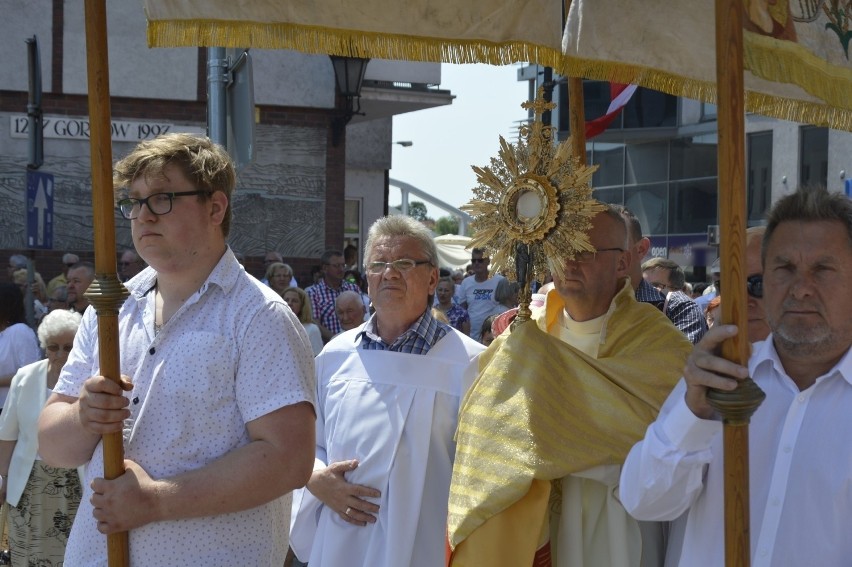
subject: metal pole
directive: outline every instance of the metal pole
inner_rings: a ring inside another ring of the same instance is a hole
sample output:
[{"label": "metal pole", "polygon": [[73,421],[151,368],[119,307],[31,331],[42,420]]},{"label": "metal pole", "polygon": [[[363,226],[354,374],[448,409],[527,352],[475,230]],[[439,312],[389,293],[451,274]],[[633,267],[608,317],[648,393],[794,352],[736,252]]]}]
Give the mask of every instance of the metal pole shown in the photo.
[{"label": "metal pole", "polygon": [[228,68],[228,62],[225,47],[210,47],[208,51],[207,71],[208,97],[208,137],[213,141],[223,147],[227,147],[227,109],[226,92]]}]

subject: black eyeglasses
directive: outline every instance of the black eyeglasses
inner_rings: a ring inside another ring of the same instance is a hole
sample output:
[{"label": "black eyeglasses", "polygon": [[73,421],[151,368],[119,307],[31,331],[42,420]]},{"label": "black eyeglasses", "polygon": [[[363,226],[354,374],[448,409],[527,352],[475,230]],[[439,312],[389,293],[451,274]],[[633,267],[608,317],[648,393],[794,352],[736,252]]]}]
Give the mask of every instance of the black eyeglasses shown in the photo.
[{"label": "black eyeglasses", "polygon": [[574,258],[574,261],[581,263],[590,263],[594,262],[598,253],[612,251],[624,252],[625,250],[622,248],[599,248],[595,252],[585,251],[577,253]]},{"label": "black eyeglasses", "polygon": [[762,274],[756,274],[747,277],[746,281],[747,293],[751,296],[755,298],[763,298],[763,278]]},{"label": "black eyeglasses", "polygon": [[58,352],[61,348],[65,353],[70,353],[73,347],[73,344],[66,344],[61,346],[57,344],[50,344],[46,346],[47,350],[54,353]]},{"label": "black eyeglasses", "polygon": [[195,190],[197,191],[171,192],[165,192],[152,194],[145,198],[125,198],[118,201],[117,205],[124,218],[129,220],[133,220],[137,218],[141,212],[142,205],[147,205],[150,211],[155,215],[165,215],[172,211],[173,201],[174,197],[191,196],[209,194],[209,191]]},{"label": "black eyeglasses", "polygon": [[383,274],[387,268],[390,267],[399,272],[404,273],[408,272],[419,265],[427,264],[431,264],[429,260],[417,261],[410,259],[400,259],[390,262],[384,262],[380,261],[372,262],[366,267],[371,274]]},{"label": "black eyeglasses", "polygon": [[472,264],[486,263],[490,259],[486,258],[472,258],[471,261]]}]

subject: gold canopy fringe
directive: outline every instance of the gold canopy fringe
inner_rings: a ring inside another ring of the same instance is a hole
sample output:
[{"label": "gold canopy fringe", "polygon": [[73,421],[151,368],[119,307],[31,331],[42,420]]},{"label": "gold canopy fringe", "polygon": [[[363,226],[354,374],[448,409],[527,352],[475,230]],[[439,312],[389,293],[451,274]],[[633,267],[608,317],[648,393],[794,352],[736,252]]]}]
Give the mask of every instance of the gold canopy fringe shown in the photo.
[{"label": "gold canopy fringe", "polygon": [[[674,95],[716,103],[716,86],[714,81],[701,81],[635,65],[605,61],[590,61],[567,56],[551,47],[518,41],[504,43],[385,34],[281,23],[259,23],[213,20],[148,21],[148,44],[152,47],[241,47],[250,46],[263,49],[292,49],[307,53],[431,62],[505,64],[528,62],[551,67],[563,75],[604,81],[635,84]],[[778,50],[778,41],[749,34],[745,64],[756,76],[808,85],[811,93],[835,105],[792,100],[755,92],[745,92],[746,111],[776,118],[852,131],[852,98],[848,94],[848,86],[852,81],[852,73],[804,52],[806,64],[802,64],[802,47],[793,44]]]},{"label": "gold canopy fringe", "polygon": [[796,84],[807,92],[832,106],[850,111],[852,107],[852,97],[850,97],[850,86],[852,86],[852,70],[834,65],[815,55],[795,42],[778,40],[752,33],[745,32],[744,37],[744,64],[754,75],[770,81]]},{"label": "gold canopy fringe", "polygon": [[[561,65],[555,69],[563,75],[603,81],[634,84],[678,96],[699,100],[710,103],[716,103],[716,82],[694,80],[677,75],[635,65],[604,61],[591,61],[565,56]],[[848,109],[849,101],[844,102],[847,108],[837,108],[822,104],[793,100],[751,91],[746,91],[745,96],[745,111],[780,119],[828,127],[852,132],[852,109]],[[850,84],[844,80],[837,80],[842,84]]]},{"label": "gold canopy fringe", "polygon": [[148,21],[147,35],[149,47],[228,47],[237,48],[249,46],[261,49],[291,49],[307,53],[398,60],[453,63],[484,63],[499,65],[530,61],[557,68],[562,57],[558,50],[545,46],[516,41],[501,43],[472,40],[447,39],[376,33],[283,23],[262,23],[209,20],[182,20],[178,21]]}]

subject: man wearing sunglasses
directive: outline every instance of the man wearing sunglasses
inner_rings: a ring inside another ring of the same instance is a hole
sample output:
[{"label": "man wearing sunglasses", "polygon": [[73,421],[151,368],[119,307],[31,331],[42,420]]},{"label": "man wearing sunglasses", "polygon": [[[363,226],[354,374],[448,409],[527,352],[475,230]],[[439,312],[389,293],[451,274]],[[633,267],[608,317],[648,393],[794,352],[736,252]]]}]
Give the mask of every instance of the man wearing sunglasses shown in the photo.
[{"label": "man wearing sunglasses", "polygon": [[431,567],[443,565],[449,483],[455,451],[454,436],[461,399],[476,373],[476,360],[483,346],[432,316],[432,297],[438,282],[437,252],[431,234],[421,223],[405,216],[390,216],[377,220],[369,230],[365,251],[369,296],[376,311],[367,322],[334,337],[317,357],[317,440],[315,469],[305,489],[294,493],[290,543],[298,559],[314,567],[337,567],[345,565],[380,567]]},{"label": "man wearing sunglasses", "polygon": [[746,235],[746,269],[748,333],[749,342],[756,342],[765,340],[771,331],[766,318],[763,303],[763,268],[761,262],[761,251],[763,239],[766,230],[765,226],[747,228]]},{"label": "man wearing sunglasses", "polygon": [[[106,565],[107,559],[106,534],[129,530],[130,565],[282,565],[286,555],[285,494],[306,483],[312,467],[315,432],[312,349],[302,326],[279,295],[247,274],[227,245],[236,175],[227,152],[206,138],[187,134],[170,134],[141,143],[115,166],[114,179],[120,213],[129,220],[134,247],[149,266],[128,283],[129,293],[118,314],[121,385],[99,375],[98,323],[93,309],[85,313],[73,350],[40,419],[39,450],[45,461],[57,466],[74,467],[87,463],[82,501],[68,540],[66,565]],[[126,473],[113,480],[103,479],[102,433],[123,432]]]},{"label": "man wearing sunglasses", "polygon": [[496,273],[493,277],[489,277],[489,258],[485,256],[483,250],[474,248],[471,255],[471,263],[473,274],[464,279],[458,289],[458,294],[461,299],[461,306],[467,310],[470,317],[471,338],[479,342],[482,324],[486,317],[494,312],[499,305],[494,299],[495,290],[500,281],[506,278]]},{"label": "man wearing sunglasses", "polygon": [[843,193],[830,193],[823,188],[806,188],[778,200],[769,213],[762,245],[763,288],[751,277],[751,293],[760,293],[770,334],[765,341],[755,342],[746,368],[718,356],[722,341],[735,335],[738,329],[730,325],[714,326],[692,352],[680,382],[668,398],[657,420],[649,427],[644,440],[631,449],[621,476],[620,498],[630,513],[640,519],[678,520],[680,537],[670,539],[668,565],[720,567],[725,564],[724,519],[724,466],[722,421],[706,400],[707,388],[730,390],[748,375],[767,395],[749,423],[750,516],[752,566],[847,565],[852,554],[852,539],[848,537],[852,518],[852,500],[848,495],[852,480],[852,447],[848,433],[852,428],[852,241],[852,202]]}]

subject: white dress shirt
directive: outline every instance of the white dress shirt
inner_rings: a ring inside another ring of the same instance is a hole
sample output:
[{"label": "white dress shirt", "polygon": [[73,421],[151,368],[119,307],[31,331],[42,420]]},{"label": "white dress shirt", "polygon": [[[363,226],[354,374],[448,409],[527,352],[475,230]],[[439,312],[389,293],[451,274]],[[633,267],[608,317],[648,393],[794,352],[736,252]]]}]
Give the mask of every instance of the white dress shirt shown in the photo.
[{"label": "white dress shirt", "polygon": [[[124,422],[124,455],[142,466],[153,479],[165,478],[202,467],[251,442],[246,424],[282,407],[304,401],[314,402],[313,354],[304,329],[279,295],[247,274],[229,249],[197,292],[186,301],[157,334],[154,329],[156,271],[149,267],[127,283],[131,293],[119,311],[119,342],[121,350],[121,373],[131,376],[134,388],[125,394],[130,400],[131,417]],[[129,539],[131,565],[197,565],[227,567],[235,564],[280,567],[286,553],[286,501],[282,497],[256,507],[234,513],[151,523],[130,531]],[[99,442],[86,469],[83,497],[66,547],[66,565],[107,566],[106,537],[99,532],[93,516],[91,480],[103,476],[103,445]],[[97,321],[94,310],[87,310],[54,392],[78,398],[84,380],[99,372]]]},{"label": "white dress shirt", "polygon": [[[753,344],[754,352],[749,362],[749,373],[767,396],[753,416],[749,427],[750,477],[750,530],[753,567],[818,565],[823,566],[849,565],[852,560],[852,441],[852,356],[847,352],[837,365],[802,392],[783,369],[770,336],[766,341]],[[620,497],[627,510],[637,518],[651,520],[678,520],[673,534],[682,533],[682,548],[679,535],[670,540],[666,565],[724,566],[724,515],[722,422],[698,419],[683,400],[686,389],[683,379],[667,400],[656,422],[650,426],[644,439],[631,450],[621,474]]]}]

